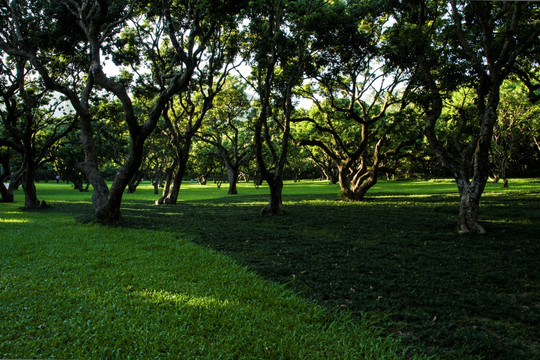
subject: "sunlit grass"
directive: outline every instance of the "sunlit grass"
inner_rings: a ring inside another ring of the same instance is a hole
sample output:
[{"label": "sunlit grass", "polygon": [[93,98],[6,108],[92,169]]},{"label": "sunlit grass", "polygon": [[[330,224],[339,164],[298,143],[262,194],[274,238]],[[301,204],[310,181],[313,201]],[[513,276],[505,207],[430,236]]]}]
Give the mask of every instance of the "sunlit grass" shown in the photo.
[{"label": "sunlit grass", "polygon": [[[25,218],[29,223],[0,223],[0,244],[9,275],[0,274],[0,313],[8,306],[23,309],[22,298],[33,307],[49,309],[53,323],[34,309],[31,321],[8,331],[38,337],[24,326],[69,329],[57,324],[65,322],[80,330],[77,336],[58,335],[58,342],[50,335],[38,346],[52,348],[88,337],[77,357],[137,358],[144,357],[174,358],[167,349],[179,349],[189,358],[348,358],[406,358],[425,352],[446,359],[540,359],[539,328],[540,269],[538,263],[540,223],[540,182],[535,179],[510,179],[510,187],[488,183],[481,203],[480,220],[489,234],[460,236],[455,233],[459,200],[454,181],[444,179],[429,181],[380,181],[361,203],[341,202],[338,186],[319,181],[286,182],[283,195],[287,215],[280,217],[260,217],[259,210],[268,200],[268,188],[241,182],[238,195],[228,196],[226,183],[219,189],[214,185],[182,184],[178,206],[154,206],[153,189],[147,182],[133,194],[125,194],[123,203],[124,227],[111,228],[79,223],[93,220],[91,193],[80,194],[64,184],[38,184],[38,196],[52,205],[52,209],[20,213],[22,191],[16,193],[17,204],[0,204],[0,218]],[[28,338],[17,340],[0,335],[0,355],[5,346],[19,348]],[[387,334],[410,347],[406,355],[386,338]],[[15,294],[10,278],[25,286]],[[5,287],[13,303],[3,301]],[[137,349],[137,356],[125,352],[126,347]],[[257,277],[238,264],[246,265]],[[66,352],[54,357],[70,357]],[[90,319],[94,328],[83,322]]]},{"label": "sunlit grass", "polygon": [[73,215],[41,210],[36,212],[16,211],[17,204],[0,204],[4,221],[0,225],[0,261],[2,268],[0,279],[0,358],[142,359],[221,359],[274,359],[358,359],[403,358],[406,350],[391,339],[378,336],[379,332],[369,321],[355,322],[348,315],[332,313],[313,303],[303,299],[281,285],[269,283],[227,257],[197,245],[172,232],[106,227],[94,224],[83,225],[74,222]]}]

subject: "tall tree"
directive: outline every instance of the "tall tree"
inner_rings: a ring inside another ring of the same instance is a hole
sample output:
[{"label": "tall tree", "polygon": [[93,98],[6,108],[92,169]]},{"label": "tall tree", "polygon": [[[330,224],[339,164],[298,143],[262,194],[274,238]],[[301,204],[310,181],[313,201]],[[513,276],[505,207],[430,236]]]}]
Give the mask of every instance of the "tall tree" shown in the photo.
[{"label": "tall tree", "polygon": [[[310,75],[313,80],[310,86],[304,87],[303,93],[316,105],[312,116],[303,117],[293,120],[297,122],[308,122],[313,126],[305,128],[311,130],[308,134],[297,133],[296,144],[320,148],[334,163],[338,170],[338,177],[342,195],[347,200],[353,201],[362,200],[369,189],[376,184],[380,168],[392,158],[402,155],[402,149],[407,145],[405,128],[410,117],[400,114],[389,116],[388,111],[396,104],[402,103],[397,110],[403,110],[407,104],[403,96],[405,91],[397,88],[406,81],[403,71],[394,68],[381,57],[379,48],[381,36],[387,16],[369,2],[363,2],[354,4],[338,1],[330,5],[323,19],[317,17],[311,26],[318,36],[314,46],[318,50],[315,58],[317,66]],[[389,141],[399,139],[391,134],[400,132],[403,141]]]},{"label": "tall tree", "polygon": [[[460,197],[460,206],[458,220],[458,233],[471,232],[484,233],[485,229],[479,224],[478,217],[480,200],[490,172],[489,156],[493,131],[497,118],[501,84],[515,68],[517,63],[531,56],[530,48],[538,48],[540,29],[533,19],[538,18],[540,6],[533,2],[507,2],[481,1],[471,2],[451,0],[449,4],[445,1],[392,2],[395,22],[386,33],[389,55],[393,61],[409,69],[416,76],[415,80],[422,90],[417,102],[424,107],[426,121],[425,134],[433,151],[443,166],[454,175]],[[477,102],[474,116],[462,116],[451,139],[438,130],[443,104],[443,98],[460,86],[469,86],[475,89]]]},{"label": "tall tree", "polygon": [[[322,8],[325,2],[318,0],[292,1],[281,0],[274,0],[269,2],[259,1],[250,9],[249,40],[249,62],[252,66],[251,86],[258,96],[259,107],[254,127],[255,141],[255,155],[261,175],[270,187],[270,199],[268,205],[262,209],[261,214],[283,215],[282,191],[283,187],[283,174],[288,152],[291,121],[295,107],[293,101],[294,89],[302,83],[306,66],[309,61],[310,34],[305,25],[305,21]],[[270,156],[270,161],[265,160],[265,152]]]},{"label": "tall tree", "polygon": [[192,79],[189,87],[179,94],[170,99],[166,110],[163,114],[164,122],[162,130],[169,138],[176,157],[171,170],[174,174],[170,186],[165,186],[162,196],[155,204],[166,204],[173,205],[177,203],[182,181],[186,173],[190,151],[194,138],[201,127],[208,113],[213,106],[214,98],[222,90],[229,72],[233,68],[237,49],[237,40],[235,24],[230,27],[218,27],[215,23],[216,28],[213,33],[207,35],[204,57],[198,58],[198,63],[193,72]]}]

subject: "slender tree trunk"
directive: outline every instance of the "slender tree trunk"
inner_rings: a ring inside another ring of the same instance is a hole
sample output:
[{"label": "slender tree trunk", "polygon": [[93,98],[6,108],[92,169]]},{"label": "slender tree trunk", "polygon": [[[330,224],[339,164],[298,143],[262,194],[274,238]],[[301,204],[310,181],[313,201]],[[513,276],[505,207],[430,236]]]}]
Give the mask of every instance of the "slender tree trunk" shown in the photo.
[{"label": "slender tree trunk", "polygon": [[177,165],[176,159],[171,166],[165,171],[166,176],[165,183],[163,187],[162,195],[161,198],[155,201],[155,205],[163,205],[165,200],[167,197],[170,191],[171,186],[173,179],[174,172]]},{"label": "slender tree trunk", "polygon": [[187,167],[188,157],[186,156],[180,156],[179,162],[178,171],[175,173],[170,190],[167,195],[163,200],[163,204],[169,205],[173,205],[177,204],[179,193],[181,187],[182,181],[185,175]]}]

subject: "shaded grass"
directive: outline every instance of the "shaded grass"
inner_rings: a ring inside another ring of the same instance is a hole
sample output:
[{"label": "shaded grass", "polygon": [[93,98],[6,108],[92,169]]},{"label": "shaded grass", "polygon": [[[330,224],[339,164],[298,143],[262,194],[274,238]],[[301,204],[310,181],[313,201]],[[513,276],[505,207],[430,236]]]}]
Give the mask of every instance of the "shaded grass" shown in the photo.
[{"label": "shaded grass", "polygon": [[[282,284],[330,309],[340,309],[356,318],[360,325],[367,318],[420,353],[425,352],[447,359],[540,359],[540,292],[539,283],[540,184],[530,181],[512,181],[508,191],[500,185],[488,184],[481,209],[481,220],[489,233],[483,236],[456,234],[457,199],[454,184],[449,181],[425,182],[382,182],[369,193],[369,198],[360,204],[337,201],[337,187],[318,182],[288,183],[284,191],[287,214],[282,217],[259,217],[258,212],[267,200],[267,189],[241,184],[239,196],[226,196],[226,190],[192,185],[183,186],[180,205],[172,207],[154,207],[149,187],[127,196],[123,212],[128,227],[158,229],[190,237],[199,244],[213,248],[246,265],[268,280]],[[55,202],[55,211],[69,211],[84,219],[92,218],[90,207],[86,204]]]}]

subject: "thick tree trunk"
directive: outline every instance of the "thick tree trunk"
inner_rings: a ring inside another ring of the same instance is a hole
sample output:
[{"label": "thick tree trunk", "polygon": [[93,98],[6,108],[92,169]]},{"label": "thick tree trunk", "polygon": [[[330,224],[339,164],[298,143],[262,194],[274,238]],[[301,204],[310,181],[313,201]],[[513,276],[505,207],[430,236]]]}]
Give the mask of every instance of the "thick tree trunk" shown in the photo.
[{"label": "thick tree trunk", "polygon": [[[111,224],[122,221],[122,217],[120,208],[124,191],[133,177],[137,172],[142,162],[143,156],[144,136],[132,136],[132,140],[127,160],[117,173],[109,191],[100,193],[99,196],[105,196],[99,200],[105,200],[98,206],[96,206],[96,215],[99,221],[104,224]],[[94,189],[94,196],[96,193]],[[100,176],[102,180],[104,178]]]},{"label": "thick tree trunk", "polygon": [[36,188],[34,183],[35,171],[35,167],[32,159],[26,159],[24,166],[24,170],[23,174],[22,183],[23,190],[25,194],[25,203],[24,208],[29,209],[40,207],[40,203],[37,197],[37,193]]},{"label": "thick tree trunk", "polygon": [[339,171],[339,183],[342,196],[344,200],[349,201],[362,201],[369,189],[376,185],[378,176],[378,172],[374,171],[371,171],[361,178],[354,181],[353,180],[354,184],[351,183],[350,175],[346,174],[348,171]]},{"label": "thick tree trunk", "polygon": [[460,198],[460,203],[458,221],[458,233],[462,234],[470,232],[474,232],[483,234],[485,231],[483,227],[478,223],[479,205],[482,191],[479,189],[480,184],[476,183],[470,183],[466,178],[462,178],[456,180],[458,186]]},{"label": "thick tree trunk", "polygon": [[283,215],[285,212],[283,208],[282,197],[283,182],[281,178],[277,180],[275,179],[269,182],[270,194],[270,199],[268,205],[264,207],[261,211],[261,215]]}]

